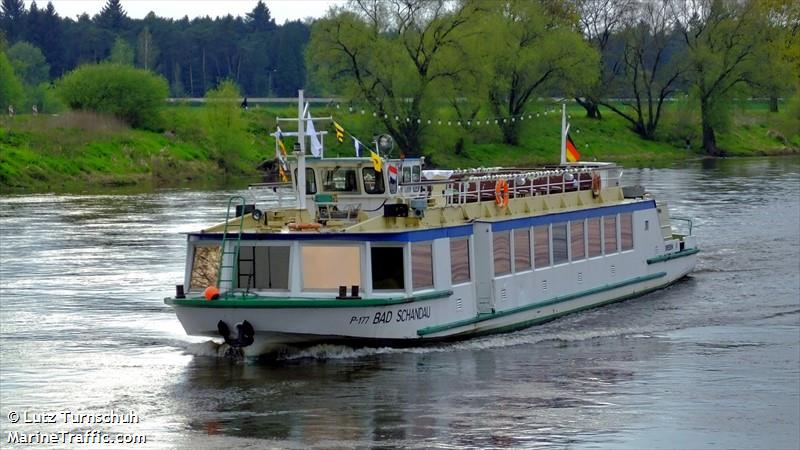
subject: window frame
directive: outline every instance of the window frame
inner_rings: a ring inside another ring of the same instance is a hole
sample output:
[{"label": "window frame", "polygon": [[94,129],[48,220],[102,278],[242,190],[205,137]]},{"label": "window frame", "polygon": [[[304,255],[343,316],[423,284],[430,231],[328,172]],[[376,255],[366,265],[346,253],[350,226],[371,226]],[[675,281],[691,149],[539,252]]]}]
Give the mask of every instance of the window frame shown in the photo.
[{"label": "window frame", "polygon": [[[409,248],[409,260],[411,267],[410,273],[411,281],[410,285],[412,292],[431,290],[435,288],[436,279],[435,258],[433,241],[423,241],[419,242],[411,242]],[[415,267],[419,267],[414,262],[414,248],[424,245],[430,248],[430,285],[417,286],[415,282]]]},{"label": "window frame", "polygon": [[[451,276],[451,285],[455,286],[456,285],[467,284],[472,282],[472,275],[471,258],[472,252],[470,246],[471,241],[469,237],[461,237],[457,238],[449,238],[450,260],[450,264],[451,268],[450,272]],[[455,279],[453,269],[455,265],[453,261],[453,244],[457,242],[466,244],[466,248],[467,256],[466,261],[467,275],[466,279]]]},{"label": "window frame", "polygon": [[360,243],[342,242],[305,242],[301,243],[297,251],[299,260],[299,276],[300,288],[301,292],[320,293],[338,292],[338,286],[345,285],[349,287],[354,284],[350,282],[342,282],[332,288],[318,288],[306,286],[306,271],[304,249],[314,247],[324,247],[329,248],[334,247],[349,247],[358,249],[359,253],[358,273],[359,281],[357,284],[359,287],[363,287],[365,278],[364,273],[365,246]]},{"label": "window frame", "polygon": [[[513,268],[512,264],[513,256],[511,239],[511,230],[492,232],[493,277],[495,278],[505,276],[513,273]],[[505,239],[508,245],[508,252],[506,260],[508,268],[508,270],[503,272],[498,272],[498,263],[497,265],[499,255],[497,249],[497,245],[496,245],[498,238]]]},{"label": "window frame", "polygon": [[[375,171],[374,167],[362,167],[361,171],[362,179],[361,179],[365,194],[374,195],[383,194],[386,192],[386,188],[383,176],[383,172],[379,172]],[[375,187],[380,189],[368,190],[367,186],[366,177],[366,171],[372,171],[372,173],[375,178]]]},{"label": "window frame", "polygon": [[[382,292],[405,292],[407,287],[407,270],[408,264],[407,265],[406,245],[396,245],[370,242],[369,249],[370,264],[369,267],[369,278],[371,289],[374,293],[375,291]],[[373,267],[375,263],[372,253],[373,249],[384,249],[387,248],[399,249],[401,253],[402,281],[403,285],[399,288],[393,289],[376,288],[374,282],[374,276]]]}]

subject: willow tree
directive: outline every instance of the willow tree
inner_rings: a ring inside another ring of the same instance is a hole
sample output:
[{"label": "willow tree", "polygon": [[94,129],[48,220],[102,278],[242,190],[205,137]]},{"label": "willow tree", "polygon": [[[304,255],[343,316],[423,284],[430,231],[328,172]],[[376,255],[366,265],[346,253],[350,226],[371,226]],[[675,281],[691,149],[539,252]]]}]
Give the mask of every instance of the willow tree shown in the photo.
[{"label": "willow tree", "polygon": [[765,33],[767,28],[764,15],[758,0],[683,0],[675,3],[674,11],[676,26],[685,42],[688,68],[687,75],[690,85],[700,104],[703,149],[711,156],[724,156],[725,152],[717,146],[715,129],[722,123],[729,113],[724,103],[737,87],[743,87],[757,78],[759,72],[770,68],[761,66],[763,62],[758,58],[766,41]]},{"label": "willow tree", "polygon": [[515,0],[491,3],[497,6],[484,22],[486,41],[491,51],[489,58],[493,74],[489,84],[489,103],[498,119],[505,143],[514,145],[518,144],[520,122],[515,119],[525,113],[527,106],[540,95],[555,90],[568,95],[594,83],[598,75],[598,53],[583,40],[578,28],[575,12],[565,8],[570,4],[545,1]]},{"label": "willow tree", "polygon": [[346,8],[334,9],[325,17],[314,23],[310,41],[306,51],[307,65],[314,81],[323,88],[343,94],[357,101],[364,101],[374,109],[380,122],[393,137],[402,151],[408,155],[419,155],[422,148],[422,134],[427,125],[424,119],[437,103],[442,86],[452,82],[462,71],[469,70],[469,61],[452,57],[453,53],[459,52],[470,22],[478,17],[479,3],[471,0],[459,1],[434,0],[359,0],[350,2]]}]

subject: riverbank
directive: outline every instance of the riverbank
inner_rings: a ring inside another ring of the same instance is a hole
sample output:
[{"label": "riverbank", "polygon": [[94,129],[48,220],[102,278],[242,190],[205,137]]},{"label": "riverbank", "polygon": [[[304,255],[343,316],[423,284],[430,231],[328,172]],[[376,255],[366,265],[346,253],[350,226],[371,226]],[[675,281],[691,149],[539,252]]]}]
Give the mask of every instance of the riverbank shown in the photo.
[{"label": "riverbank", "polygon": [[[293,106],[252,108],[242,112],[242,128],[228,130],[227,148],[215,149],[203,107],[179,105],[163,108],[161,120],[163,131],[146,131],[133,129],[112,118],[91,113],[67,112],[56,116],[28,115],[0,119],[0,190],[4,193],[33,192],[139,191],[163,187],[204,187],[243,186],[260,178],[255,166],[274,155],[275,142],[268,134],[276,128],[275,116],[291,117],[297,113]],[[492,123],[461,125],[443,109],[427,128],[425,153],[430,163],[437,167],[527,166],[554,162],[558,157],[560,117],[551,105],[535,105],[521,127],[520,146],[502,145],[499,129]],[[703,156],[699,148],[699,130],[691,124],[694,119],[677,105],[666,110],[657,141],[643,140],[630,130],[624,120],[606,111],[602,121],[586,119],[579,107],[570,107],[571,135],[585,160],[612,160],[629,167],[656,167]],[[800,132],[793,126],[788,113],[769,113],[763,105],[749,103],[734,108],[731,123],[718,135],[719,144],[732,156],[754,156],[800,154]],[[369,111],[340,105],[329,105],[313,109],[316,116],[331,115],[350,133],[366,143],[382,131],[382,126]],[[326,156],[353,156],[353,143],[349,138],[340,144],[330,134],[326,138]]]}]

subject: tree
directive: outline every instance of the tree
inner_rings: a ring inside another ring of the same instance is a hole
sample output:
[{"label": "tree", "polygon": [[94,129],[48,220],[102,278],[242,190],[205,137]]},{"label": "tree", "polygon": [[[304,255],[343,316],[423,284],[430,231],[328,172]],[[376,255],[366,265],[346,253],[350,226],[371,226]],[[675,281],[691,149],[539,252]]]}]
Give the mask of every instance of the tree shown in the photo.
[{"label": "tree", "polygon": [[94,18],[94,20],[99,27],[114,32],[119,32],[123,30],[127,24],[128,18],[126,13],[122,7],[120,0],[108,0],[101,10]]},{"label": "tree", "polygon": [[251,12],[246,14],[246,18],[245,20],[249,28],[253,32],[270,32],[276,30],[276,25],[267,6],[260,0]]},{"label": "tree", "polygon": [[618,107],[615,102],[607,100],[600,102],[605,106],[628,121],[635,132],[645,139],[653,140],[662,112],[664,102],[674,91],[686,69],[680,58],[682,43],[678,34],[673,32],[674,20],[669,0],[659,2],[642,3],[637,9],[636,16],[639,20],[620,31],[621,39],[624,44],[621,76],[616,77],[621,89],[618,91],[622,106]]},{"label": "tree", "polygon": [[600,102],[606,96],[608,86],[612,85],[621,71],[621,49],[618,40],[613,39],[614,35],[631,22],[636,0],[578,0],[577,5],[580,21],[580,26],[585,38],[598,52],[600,56],[598,71],[599,75],[597,82],[578,91],[574,100],[586,110],[587,118],[601,119]]},{"label": "tree", "polygon": [[18,108],[23,99],[23,87],[16,75],[12,66],[4,52],[0,51],[0,108],[4,109],[0,113],[4,114],[6,108],[10,105],[14,106]]},{"label": "tree", "polygon": [[101,63],[82,66],[67,74],[58,82],[58,94],[71,109],[82,109],[111,114],[135,127],[154,127],[157,123],[157,116],[167,96],[168,90],[166,81],[162,77],[145,70],[108,63]]},{"label": "tree", "polygon": [[470,0],[458,2],[415,0],[359,0],[350,4],[350,10],[334,9],[324,18],[314,23],[311,38],[306,53],[307,66],[311,68],[315,81],[324,89],[334,90],[355,99],[368,103],[378,113],[378,119],[395,140],[402,152],[408,155],[420,155],[422,148],[422,134],[426,126],[422,116],[430,113],[436,101],[438,89],[459,71],[468,69],[467,61],[463,61],[456,67],[442,63],[441,56],[458,46],[468,23],[477,18],[478,3]]},{"label": "tree", "polygon": [[15,73],[20,77],[22,82],[29,86],[36,86],[49,79],[49,66],[44,56],[38,47],[21,40],[8,49],[7,54],[9,60],[14,69]]},{"label": "tree", "polygon": [[238,88],[232,80],[225,80],[214,89],[209,91],[205,96],[206,100],[205,116],[206,128],[212,147],[212,153],[217,161],[218,166],[224,169],[226,173],[235,166],[244,147],[243,142],[241,141],[245,125],[241,115],[240,101],[241,97]]},{"label": "tree", "polygon": [[763,0],[758,3],[766,18],[767,31],[765,35],[765,45],[759,46],[759,55],[755,58],[765,62],[769,69],[755,72],[755,77],[749,81],[757,93],[769,97],[769,112],[778,112],[778,97],[789,94],[793,88],[797,88],[800,81],[800,3],[787,0]]},{"label": "tree", "polygon": [[153,37],[148,26],[145,26],[138,37],[137,58],[138,65],[146,70],[155,70],[156,63],[158,59],[159,50],[153,41]]},{"label": "tree", "polygon": [[120,65],[129,66],[133,66],[134,58],[134,53],[132,48],[122,37],[117,37],[111,50],[111,54],[109,58],[110,62]]},{"label": "tree", "polygon": [[0,4],[0,24],[9,42],[14,42],[24,34],[24,28],[26,21],[26,14],[25,5],[23,0],[3,0]]},{"label": "tree", "polygon": [[516,119],[523,114],[528,103],[536,98],[535,94],[551,89],[557,89],[561,92],[574,92],[594,83],[597,77],[596,67],[599,57],[595,51],[585,43],[570,21],[568,11],[555,9],[546,2],[536,2],[528,0],[507,0],[485,21],[487,41],[493,43],[491,64],[493,68],[489,91],[489,102],[496,116],[502,118],[499,123],[505,142],[514,145],[518,144],[520,123]]},{"label": "tree", "polygon": [[702,134],[702,145],[707,154],[714,156],[724,156],[725,152],[717,146],[715,128],[723,123],[728,113],[723,102],[734,89],[754,79],[758,71],[763,70],[758,61],[759,47],[764,44],[766,26],[763,15],[759,14],[758,0],[749,0],[741,2],[730,0],[684,0],[673,5],[673,12],[676,22],[676,27],[683,38],[687,48],[688,79],[700,103]]}]

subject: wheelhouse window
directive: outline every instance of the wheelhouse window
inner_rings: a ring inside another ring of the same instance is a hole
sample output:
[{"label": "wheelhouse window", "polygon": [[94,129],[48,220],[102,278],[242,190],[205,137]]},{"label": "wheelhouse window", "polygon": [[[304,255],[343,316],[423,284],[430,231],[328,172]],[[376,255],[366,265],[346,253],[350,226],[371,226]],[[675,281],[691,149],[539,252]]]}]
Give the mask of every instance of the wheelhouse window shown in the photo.
[{"label": "wheelhouse window", "polygon": [[190,277],[190,290],[198,289],[201,290],[213,285],[216,285],[220,262],[220,245],[212,246],[195,246]]},{"label": "wheelhouse window", "polygon": [[538,226],[534,228],[534,264],[536,268],[542,268],[550,265],[550,255],[549,226],[545,225],[543,226]]},{"label": "wheelhouse window", "polygon": [[571,247],[572,261],[577,261],[585,258],[584,221],[576,221],[570,222],[570,235]]},{"label": "wheelhouse window", "polygon": [[558,223],[552,225],[553,255],[553,263],[557,265],[565,263],[569,261],[568,256],[567,224],[568,223]]},{"label": "wheelhouse window", "polygon": [[409,166],[404,166],[402,169],[402,183],[410,183],[411,181],[411,167]]},{"label": "wheelhouse window", "polygon": [[362,178],[364,189],[367,194],[382,194],[385,192],[385,188],[382,173],[376,172],[374,168],[371,167],[362,169]]},{"label": "wheelhouse window", "polygon": [[599,217],[595,217],[587,220],[588,240],[588,257],[596,257],[602,255],[601,232],[601,221]]},{"label": "wheelhouse window", "polygon": [[[315,173],[313,168],[305,168],[306,178],[306,194],[315,194],[317,191],[317,186],[315,177]],[[298,172],[296,168],[294,171],[294,183],[297,187]]]},{"label": "wheelhouse window", "polygon": [[242,246],[239,253],[238,270],[238,282],[237,287],[243,289],[266,289],[289,290],[289,266],[290,246]]},{"label": "wheelhouse window", "polygon": [[510,236],[510,232],[506,231],[502,232],[494,232],[493,237],[494,273],[495,276],[505,275],[511,272],[511,259]]},{"label": "wheelhouse window", "polygon": [[358,190],[356,171],[356,168],[342,168],[339,167],[335,168],[321,169],[323,184],[323,190],[327,192],[357,192]]},{"label": "wheelhouse window", "polygon": [[303,290],[337,290],[339,286],[361,285],[361,247],[353,245],[332,246],[314,245],[304,245],[301,250]]},{"label": "wheelhouse window", "polygon": [[412,279],[412,285],[414,290],[418,290],[428,288],[432,288],[434,284],[433,279],[433,266],[432,243],[414,243],[411,245]]},{"label": "wheelhouse window", "polygon": [[373,246],[370,250],[371,258],[371,268],[372,286],[373,290],[403,290],[405,286],[404,279],[404,264],[403,247],[377,247]]},{"label": "wheelhouse window", "polygon": [[603,216],[603,228],[604,246],[604,250],[606,254],[614,253],[618,251],[617,246],[617,237],[616,226],[617,220],[615,215],[611,216]]},{"label": "wheelhouse window", "polygon": [[468,238],[450,238],[450,245],[451,267],[451,276],[452,284],[462,283],[470,281],[469,240]]},{"label": "wheelhouse window", "polygon": [[629,250],[633,249],[633,226],[632,213],[624,213],[620,215],[621,246],[623,251]]},{"label": "wheelhouse window", "polygon": [[530,230],[528,227],[523,229],[518,229],[514,230],[514,254],[515,270],[516,272],[527,270],[531,268]]}]

